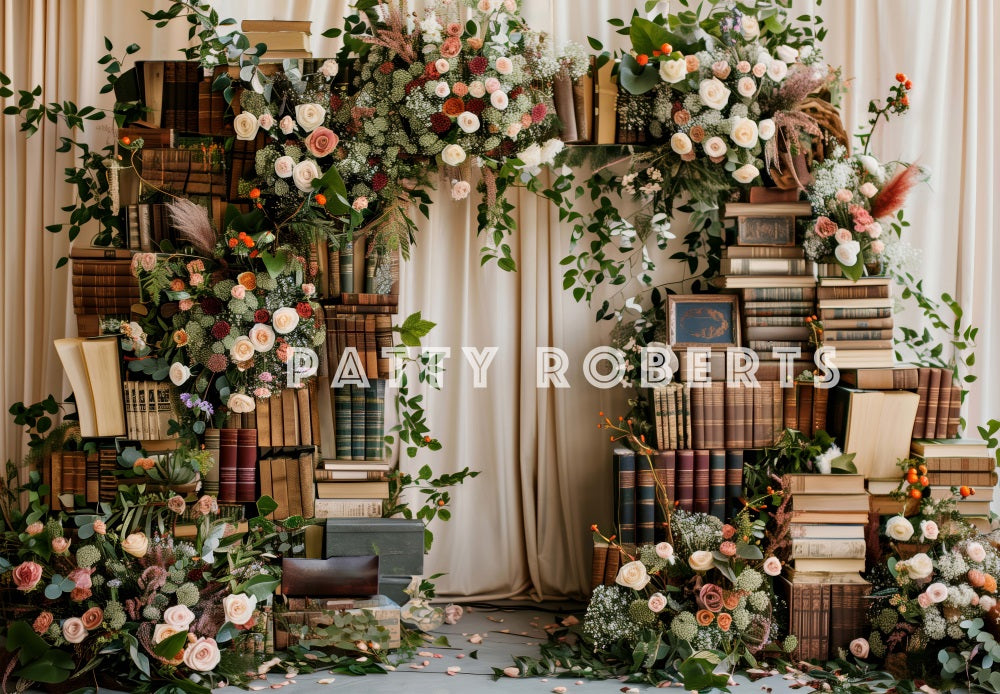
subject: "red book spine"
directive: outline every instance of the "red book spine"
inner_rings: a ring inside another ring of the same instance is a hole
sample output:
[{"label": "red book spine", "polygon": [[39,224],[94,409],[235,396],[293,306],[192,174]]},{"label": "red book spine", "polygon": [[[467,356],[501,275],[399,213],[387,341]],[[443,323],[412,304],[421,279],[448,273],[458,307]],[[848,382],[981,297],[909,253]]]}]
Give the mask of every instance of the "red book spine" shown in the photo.
[{"label": "red book spine", "polygon": [[690,450],[680,450],[676,452],[677,478],[677,499],[682,509],[688,511],[694,511],[694,498],[695,494],[694,483],[694,470],[695,466],[694,451]]},{"label": "red book spine", "polygon": [[696,450],[694,453],[694,499],[693,508],[695,512],[704,513],[709,513],[710,460],[710,455],[708,450]]},{"label": "red book spine", "polygon": [[226,502],[238,502],[237,491],[237,429],[220,429],[219,470],[219,500]]},{"label": "red book spine", "polygon": [[236,492],[236,501],[243,502],[251,502],[256,500],[257,440],[257,429],[244,428],[236,430],[237,435]]}]

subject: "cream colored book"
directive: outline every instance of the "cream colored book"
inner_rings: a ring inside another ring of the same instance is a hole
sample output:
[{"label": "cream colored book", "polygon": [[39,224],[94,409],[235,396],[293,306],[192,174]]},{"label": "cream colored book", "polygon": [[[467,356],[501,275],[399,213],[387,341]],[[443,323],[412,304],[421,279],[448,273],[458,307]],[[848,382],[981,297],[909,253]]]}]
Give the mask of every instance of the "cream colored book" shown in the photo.
[{"label": "cream colored book", "polygon": [[916,393],[908,391],[870,391],[839,387],[832,393],[835,404],[831,414],[836,430],[843,431],[843,449],[845,453],[855,453],[854,463],[858,473],[869,479],[888,479],[898,474],[897,461],[909,457],[910,437],[920,398]]},{"label": "cream colored book", "polygon": [[74,393],[82,437],[124,436],[126,432],[122,386],[117,338],[110,336],[99,338],[66,338],[55,340],[54,344]]}]

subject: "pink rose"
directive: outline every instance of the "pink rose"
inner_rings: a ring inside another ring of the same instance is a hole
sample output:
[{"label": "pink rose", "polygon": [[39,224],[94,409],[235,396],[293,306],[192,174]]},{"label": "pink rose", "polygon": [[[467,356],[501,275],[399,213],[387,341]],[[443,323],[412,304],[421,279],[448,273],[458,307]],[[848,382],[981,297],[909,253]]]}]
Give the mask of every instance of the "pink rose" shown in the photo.
[{"label": "pink rose", "polygon": [[452,625],[457,624],[465,612],[461,605],[450,604],[445,609],[445,623]]},{"label": "pink rose", "polygon": [[36,618],[33,623],[33,629],[37,634],[41,635],[45,633],[53,623],[53,613],[46,611],[42,611]]},{"label": "pink rose", "polygon": [[188,311],[193,307],[194,303],[192,299],[181,299],[177,307],[182,311]]},{"label": "pink rose", "polygon": [[175,495],[168,500],[167,505],[168,509],[178,515],[183,514],[186,508],[185,498],[179,495]]},{"label": "pink rose", "polygon": [[752,72],[757,78],[761,78],[767,71],[767,66],[762,63],[757,63],[752,67]]},{"label": "pink rose", "polygon": [[357,211],[361,211],[366,209],[369,205],[368,198],[364,196],[360,196],[354,200],[352,204],[352,208]]},{"label": "pink rose", "polygon": [[725,80],[731,73],[731,68],[727,61],[721,60],[712,64],[712,72],[714,76],[721,80]]},{"label": "pink rose", "polygon": [[835,198],[839,201],[845,203],[850,202],[853,198],[853,192],[843,188],[838,190],[835,194]]},{"label": "pink rose", "polygon": [[980,596],[979,607],[985,612],[989,612],[995,607],[997,603],[996,599],[991,596],[983,595],[985,596]]},{"label": "pink rose", "polygon": [[81,616],[81,620],[85,628],[89,630],[93,630],[100,626],[103,621],[103,610],[99,607],[95,606],[90,608]]},{"label": "pink rose", "polygon": [[274,125],[274,120],[273,116],[269,113],[263,113],[258,119],[259,127],[269,131]]},{"label": "pink rose", "polygon": [[721,532],[723,539],[728,540],[732,538],[735,535],[736,531],[735,527],[727,523],[722,526]]},{"label": "pink rose", "polygon": [[689,55],[684,57],[687,72],[694,72],[698,70],[700,66],[700,60],[694,55]]},{"label": "pink rose", "polygon": [[672,564],[674,561],[674,549],[670,543],[666,542],[659,542],[654,549],[659,558],[666,560]]},{"label": "pink rose", "polygon": [[301,288],[306,297],[311,297],[316,293],[316,289],[314,284],[310,283],[304,283]]},{"label": "pink rose", "polygon": [[496,91],[501,87],[500,81],[495,77],[491,77],[486,79],[484,83],[487,92],[491,94]]},{"label": "pink rose", "polygon": [[870,198],[874,197],[878,191],[877,187],[871,182],[866,182],[861,185],[859,190],[865,197]]},{"label": "pink rose", "polygon": [[280,120],[279,124],[279,128],[283,134],[287,135],[293,132],[295,128],[295,123],[290,115],[286,115]]},{"label": "pink rose", "polygon": [[738,63],[736,67],[737,71],[741,73],[749,73],[751,70],[751,66],[749,62],[741,59]]},{"label": "pink rose", "polygon": [[768,575],[774,577],[780,575],[782,568],[780,560],[774,556],[769,556],[764,562],[762,567],[764,572]]},{"label": "pink rose", "polygon": [[29,536],[34,536],[40,534],[44,529],[44,525],[40,522],[36,521],[28,525],[25,531]]},{"label": "pink rose", "polygon": [[513,71],[513,63],[510,58],[503,56],[496,58],[495,67],[498,73],[502,75],[510,75]]},{"label": "pink rose", "polygon": [[719,551],[724,555],[730,557],[735,556],[737,549],[735,543],[729,541],[725,541],[720,544]]},{"label": "pink rose", "polygon": [[492,105],[499,110],[504,110],[507,108],[509,101],[506,93],[499,90],[492,93],[490,99]]},{"label": "pink rose", "polygon": [[711,583],[706,583],[701,588],[698,595],[697,601],[703,608],[715,613],[721,611],[724,605],[722,590],[719,586]]},{"label": "pink rose", "polygon": [[95,533],[101,535],[105,535],[107,530],[106,525],[104,521],[100,519],[96,519],[93,523],[93,528]]},{"label": "pink rose", "polygon": [[944,583],[936,582],[927,586],[925,593],[932,603],[940,603],[947,599],[948,595],[948,588]]},{"label": "pink rose", "polygon": [[876,240],[872,242],[870,247],[873,253],[880,255],[885,251],[885,245],[882,241]]},{"label": "pink rose", "polygon": [[90,589],[92,586],[92,581],[91,576],[96,569],[92,567],[87,569],[81,568],[73,569],[67,576],[68,579],[73,581],[76,587],[80,589]]},{"label": "pink rose", "polygon": [[64,537],[56,537],[51,540],[52,551],[57,554],[61,554],[66,552],[70,545],[70,540]]},{"label": "pink rose", "polygon": [[79,644],[87,637],[88,633],[81,619],[76,617],[72,617],[64,621],[62,627],[63,636],[67,642],[74,644]]},{"label": "pink rose", "polygon": [[270,389],[264,386],[254,388],[253,392],[254,396],[258,399],[266,399],[271,397],[272,393]]},{"label": "pink rose", "polygon": [[986,553],[984,547],[979,542],[971,542],[965,547],[967,556],[974,562],[981,563],[985,561],[986,557]]},{"label": "pink rose", "polygon": [[849,211],[852,217],[856,231],[865,231],[874,221],[870,213],[860,205],[849,205]]},{"label": "pink rose", "polygon": [[458,56],[461,51],[461,40],[456,36],[450,36],[444,40],[440,48],[440,53],[443,58],[449,59]]},{"label": "pink rose", "polygon": [[922,609],[926,609],[934,603],[926,593],[922,593],[917,596],[917,601],[919,605]]},{"label": "pink rose", "polygon": [[183,661],[187,666],[193,670],[201,672],[207,672],[212,670],[220,663],[220,653],[216,641],[210,638],[199,638],[184,651]]},{"label": "pink rose", "polygon": [[658,592],[650,596],[647,604],[651,611],[658,614],[664,610],[667,604],[666,598],[662,593]]},{"label": "pink rose", "polygon": [[200,286],[204,281],[204,276],[200,273],[195,273],[190,276],[189,281],[192,287]]},{"label": "pink rose", "polygon": [[41,579],[43,570],[41,565],[30,561],[26,561],[13,570],[12,576],[17,589],[26,592],[30,591],[38,584]]},{"label": "pink rose", "polygon": [[816,221],[815,232],[820,238],[828,238],[832,236],[836,233],[838,228],[836,223],[832,220],[825,216],[819,216]]},{"label": "pink rose", "polygon": [[202,495],[195,504],[197,511],[203,515],[206,515],[212,512],[213,498],[208,495]]},{"label": "pink rose", "polygon": [[237,284],[231,289],[231,296],[236,299],[244,299],[246,294],[246,289],[243,285]]},{"label": "pink rose", "polygon": [[446,33],[450,36],[460,36],[462,32],[462,25],[458,22],[452,22],[446,25]]},{"label": "pink rose", "polygon": [[841,228],[835,233],[835,237],[836,241],[840,244],[847,243],[853,240],[853,236],[849,230]]},{"label": "pink rose", "polygon": [[849,650],[853,656],[863,659],[868,657],[870,650],[870,646],[867,640],[863,638],[857,638],[850,643]]},{"label": "pink rose", "polygon": [[305,142],[306,147],[312,154],[318,158],[325,157],[332,153],[339,143],[339,138],[334,132],[327,128],[323,127],[318,127],[310,133]]},{"label": "pink rose", "polygon": [[452,200],[459,201],[467,198],[471,191],[471,185],[465,181],[457,181],[452,185],[451,192]]}]

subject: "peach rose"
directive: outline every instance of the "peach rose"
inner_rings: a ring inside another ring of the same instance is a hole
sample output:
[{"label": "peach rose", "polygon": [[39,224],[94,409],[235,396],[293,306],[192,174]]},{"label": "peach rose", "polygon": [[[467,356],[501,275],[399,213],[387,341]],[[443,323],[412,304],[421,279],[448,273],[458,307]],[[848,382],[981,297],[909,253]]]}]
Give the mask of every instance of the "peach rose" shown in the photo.
[{"label": "peach rose", "polygon": [[279,124],[279,128],[283,134],[287,135],[292,133],[295,127],[295,123],[291,116],[287,115],[280,120]]},{"label": "peach rose", "polygon": [[851,654],[858,658],[864,659],[868,657],[870,650],[870,646],[867,640],[863,638],[855,638],[850,644],[849,649]]},{"label": "peach rose", "polygon": [[760,78],[764,76],[767,72],[767,66],[763,63],[756,63],[752,69],[752,73],[755,77]]},{"label": "peach rose", "polygon": [[79,644],[87,637],[88,632],[81,619],[76,617],[71,617],[64,621],[62,627],[63,636],[67,642],[74,644]]},{"label": "peach rose", "polygon": [[985,561],[986,557],[986,553],[984,547],[979,542],[971,542],[965,548],[967,556],[974,562],[981,563]]},{"label": "peach rose", "polygon": [[853,192],[843,188],[836,191],[835,196],[836,200],[846,203],[849,202],[853,199]]},{"label": "peach rose", "polygon": [[747,61],[743,60],[739,61],[736,67],[737,71],[744,74],[751,72],[751,64]]},{"label": "peach rose", "polygon": [[289,178],[292,174],[295,163],[294,159],[292,157],[285,155],[276,159],[274,163],[274,170],[276,175],[282,178]]},{"label": "peach rose", "polygon": [[92,579],[91,577],[95,570],[96,569],[92,567],[87,569],[81,568],[73,569],[67,576],[68,579],[74,582],[76,588],[85,589],[90,589],[92,586]]},{"label": "peach rose", "polygon": [[220,663],[220,653],[216,641],[210,638],[199,638],[190,646],[185,650],[183,661],[187,666],[193,670],[201,672],[207,672],[212,670]]},{"label": "peach rose", "polygon": [[696,55],[687,55],[684,59],[687,72],[694,72],[698,70],[700,66],[700,62]]},{"label": "peach rose", "polygon": [[704,626],[709,626],[714,621],[715,617],[714,613],[710,611],[705,609],[700,609],[696,614],[696,619],[699,625]]},{"label": "peach rose", "polygon": [[780,560],[774,556],[769,556],[764,562],[762,567],[764,572],[768,575],[774,577],[780,575],[782,568]]},{"label": "peach rose", "polygon": [[933,603],[940,603],[947,599],[948,595],[948,588],[944,583],[936,582],[931,584],[926,588],[925,593],[931,601]]},{"label": "peach rose", "polygon": [[997,582],[995,577],[990,574],[986,574],[983,587],[984,590],[991,593],[995,593],[997,590]]},{"label": "peach rose", "polygon": [[721,157],[725,155],[728,149],[723,139],[717,136],[713,136],[704,142],[703,147],[706,154],[711,157]]},{"label": "peach rose", "polygon": [[502,75],[510,75],[513,71],[513,63],[510,58],[504,56],[496,58],[495,67],[497,72]]},{"label": "peach rose", "polygon": [[99,519],[95,519],[93,523],[93,528],[95,533],[101,535],[105,535],[107,531],[106,524],[103,520]]},{"label": "peach rose", "polygon": [[635,590],[641,590],[649,583],[650,579],[646,569],[641,561],[633,561],[621,566],[615,580],[621,586]]},{"label": "peach rose", "polygon": [[853,234],[847,229],[841,228],[837,230],[834,236],[836,241],[841,244],[849,242],[853,240]]},{"label": "peach rose", "polygon": [[697,572],[704,572],[710,570],[714,565],[714,558],[711,552],[699,550],[692,553],[688,559],[688,563],[691,569]]},{"label": "peach rose", "polygon": [[922,593],[917,596],[917,601],[919,606],[923,609],[930,607],[933,603],[929,595]]},{"label": "peach rose", "polygon": [[735,542],[730,541],[726,541],[721,543],[719,548],[719,552],[725,556],[731,557],[735,556],[737,550]]},{"label": "peach rose", "polygon": [[307,148],[312,154],[318,158],[326,157],[333,152],[339,143],[339,138],[334,132],[327,128],[323,127],[316,127],[306,139],[305,144]]},{"label": "peach rose", "polygon": [[741,598],[741,593],[734,591],[726,591],[723,596],[723,605],[728,610],[733,610],[737,608]]},{"label": "peach rose", "polygon": [[163,622],[179,631],[187,630],[195,618],[194,614],[187,606],[181,605],[176,605],[166,609],[163,614]]},{"label": "peach rose", "polygon": [[154,627],[153,638],[153,643],[158,644],[164,640],[184,630],[182,629],[178,629],[167,624],[158,624]]},{"label": "peach rose", "polygon": [[138,558],[142,558],[148,551],[149,540],[143,532],[136,532],[127,536],[121,543],[122,549],[127,553]]},{"label": "peach rose", "polygon": [[250,597],[243,593],[227,595],[222,602],[226,620],[236,626],[241,626],[247,623],[253,615],[257,602],[256,597]]},{"label": "peach rose", "polygon": [[654,548],[658,557],[672,563],[674,562],[674,549],[670,543],[666,542],[660,542]]},{"label": "peach rose", "polygon": [[66,552],[71,544],[70,540],[64,537],[56,537],[51,540],[52,551],[57,554],[62,554]]},{"label": "peach rose", "polygon": [[230,356],[234,362],[244,362],[248,361],[254,357],[256,350],[252,341],[246,336],[239,336],[236,340],[230,350]]},{"label": "peach rose", "polygon": [[828,238],[832,236],[836,233],[838,228],[836,222],[825,216],[819,216],[816,221],[815,232],[820,238]]},{"label": "peach rose", "polygon": [[455,36],[448,36],[442,43],[440,49],[440,53],[443,58],[448,59],[455,58],[461,51],[461,41],[459,37]]},{"label": "peach rose", "polygon": [[246,413],[254,411],[256,406],[253,398],[243,393],[232,393],[227,402],[227,407],[234,413]]},{"label": "peach rose", "polygon": [[232,287],[230,294],[233,298],[238,299],[244,299],[246,295],[246,288],[241,285],[237,284]]},{"label": "peach rose", "polygon": [[40,522],[36,521],[28,525],[25,531],[29,536],[34,536],[40,534],[44,529],[44,525]]},{"label": "peach rose", "polygon": [[712,64],[712,72],[714,76],[721,80],[727,79],[731,72],[731,68],[727,61],[721,60],[723,61],[718,61]]},{"label": "peach rose", "polygon": [[293,168],[291,179],[296,188],[303,192],[311,192],[314,187],[314,181],[322,175],[316,162],[312,159],[303,159],[296,164]]},{"label": "peach rose", "polygon": [[263,323],[258,323],[253,326],[248,333],[248,337],[255,350],[259,352],[265,352],[269,350],[273,347],[275,340],[275,333],[271,327]]},{"label": "peach rose", "polygon": [[728,632],[731,626],[732,622],[732,616],[728,613],[719,613],[716,618],[717,624],[723,632]]},{"label": "peach rose", "polygon": [[89,631],[96,629],[103,621],[103,610],[99,607],[95,606],[90,608],[81,616],[81,620],[85,628]]},{"label": "peach rose", "polygon": [[12,573],[12,577],[18,590],[26,592],[30,591],[38,584],[42,577],[43,570],[41,565],[31,561],[26,561],[15,568]]},{"label": "peach rose", "polygon": [[186,503],[184,497],[179,495],[175,495],[168,500],[167,505],[168,509],[179,515],[184,513],[186,507]]},{"label": "peach rose", "polygon": [[290,333],[298,326],[299,320],[299,316],[295,309],[290,307],[281,307],[274,312],[272,316],[272,324],[275,331],[279,334],[284,335]]},{"label": "peach rose", "polygon": [[47,611],[43,611],[34,620],[32,628],[37,634],[41,635],[48,631],[53,622],[53,614]]},{"label": "peach rose", "polygon": [[649,599],[647,604],[650,610],[655,613],[659,613],[663,611],[667,604],[667,598],[661,593],[656,591]]}]

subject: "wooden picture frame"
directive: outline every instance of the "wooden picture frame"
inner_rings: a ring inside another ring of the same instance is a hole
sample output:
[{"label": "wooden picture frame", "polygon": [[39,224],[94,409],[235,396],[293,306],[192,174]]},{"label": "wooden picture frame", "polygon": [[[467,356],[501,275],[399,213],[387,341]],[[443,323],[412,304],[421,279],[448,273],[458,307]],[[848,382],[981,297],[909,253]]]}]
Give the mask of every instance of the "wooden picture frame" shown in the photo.
[{"label": "wooden picture frame", "polygon": [[702,295],[667,295],[667,308],[668,333],[670,346],[674,348],[702,347],[721,348],[740,346],[740,329],[738,297],[734,295],[720,294],[706,294]]}]

